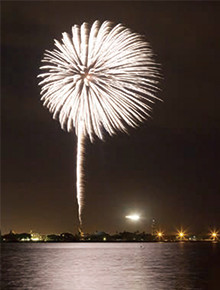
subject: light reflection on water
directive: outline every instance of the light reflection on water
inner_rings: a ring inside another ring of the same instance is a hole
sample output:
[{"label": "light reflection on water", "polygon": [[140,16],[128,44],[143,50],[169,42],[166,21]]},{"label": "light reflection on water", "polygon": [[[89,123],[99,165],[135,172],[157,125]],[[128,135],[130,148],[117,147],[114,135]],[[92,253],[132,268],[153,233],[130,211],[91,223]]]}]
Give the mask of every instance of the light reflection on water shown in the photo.
[{"label": "light reflection on water", "polygon": [[203,243],[87,243],[62,243],[46,244],[42,243],[20,244],[2,244],[2,289],[36,289],[67,290],[71,289],[76,290],[109,290],[116,289],[145,290],[200,289],[217,289],[217,282],[220,274],[217,256],[219,253],[219,244]]}]

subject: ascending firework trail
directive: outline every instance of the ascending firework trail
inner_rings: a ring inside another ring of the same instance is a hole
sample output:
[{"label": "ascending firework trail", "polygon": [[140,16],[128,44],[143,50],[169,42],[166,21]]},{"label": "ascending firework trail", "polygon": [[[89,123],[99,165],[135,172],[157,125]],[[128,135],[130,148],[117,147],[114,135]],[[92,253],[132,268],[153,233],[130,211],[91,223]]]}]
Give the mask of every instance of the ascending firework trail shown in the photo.
[{"label": "ascending firework trail", "polygon": [[82,172],[83,166],[84,140],[87,135],[92,142],[95,135],[103,140],[103,128],[111,135],[115,134],[117,130],[126,132],[127,125],[135,127],[147,118],[148,114],[151,109],[149,104],[153,103],[156,98],[155,93],[157,90],[158,69],[152,57],[152,51],[147,43],[142,36],[129,30],[121,24],[114,26],[111,22],[107,21],[100,25],[99,21],[95,21],[91,27],[85,22],[81,26],[75,25],[72,28],[72,35],[65,33],[62,34],[62,42],[55,41],[56,48],[51,51],[46,50],[43,60],[46,64],[39,69],[46,71],[38,76],[44,79],[38,84],[42,86],[41,93],[43,103],[49,110],[53,114],[53,118],[58,118],[62,128],[70,131],[75,130],[78,139],[77,146],[77,166],[76,180],[79,221],[82,227],[83,185],[83,176]]}]

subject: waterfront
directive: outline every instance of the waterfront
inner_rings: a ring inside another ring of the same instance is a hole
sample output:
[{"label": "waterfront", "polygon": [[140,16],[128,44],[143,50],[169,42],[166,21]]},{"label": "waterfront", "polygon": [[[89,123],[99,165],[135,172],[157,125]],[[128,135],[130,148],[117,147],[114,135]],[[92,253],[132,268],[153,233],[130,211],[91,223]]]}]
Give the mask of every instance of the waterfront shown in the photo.
[{"label": "waterfront", "polygon": [[220,243],[2,243],[2,289],[22,289],[85,290],[107,290],[118,289],[122,290],[126,289],[135,290],[157,290],[168,289],[189,290],[200,289],[215,290],[219,289],[220,263]]}]

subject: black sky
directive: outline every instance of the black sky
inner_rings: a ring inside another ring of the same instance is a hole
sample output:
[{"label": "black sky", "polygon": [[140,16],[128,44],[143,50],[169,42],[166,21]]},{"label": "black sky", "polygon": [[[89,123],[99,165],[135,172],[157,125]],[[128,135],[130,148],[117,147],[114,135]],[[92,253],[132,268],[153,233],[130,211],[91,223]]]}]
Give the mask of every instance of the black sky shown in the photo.
[{"label": "black sky", "polygon": [[[112,138],[106,136],[106,142],[97,141],[93,144],[87,143],[86,147],[85,178],[85,204],[83,216],[84,230],[90,232],[97,230],[112,232],[124,230],[149,230],[150,220],[154,216],[165,230],[173,231],[181,225],[190,232],[207,230],[210,226],[220,227],[219,168],[220,129],[219,98],[220,84],[219,80],[220,52],[219,32],[220,26],[220,3],[214,2],[90,2],[2,2],[2,7],[1,44],[2,82],[2,231],[7,232],[12,229],[18,232],[33,230],[41,233],[75,231],[77,227],[77,209],[75,197],[75,165],[76,139],[74,135],[62,131],[59,125],[42,105],[36,78],[44,50],[53,48],[53,38],[60,40],[62,32],[71,30],[71,26],[85,21],[91,23],[97,19],[124,23],[128,27],[146,36],[156,55],[156,60],[161,63],[164,77],[159,95],[164,101],[155,104],[152,118],[137,130],[129,129],[129,135],[120,134]],[[133,225],[128,223],[123,216],[134,211],[140,213],[143,217],[140,223]]]}]

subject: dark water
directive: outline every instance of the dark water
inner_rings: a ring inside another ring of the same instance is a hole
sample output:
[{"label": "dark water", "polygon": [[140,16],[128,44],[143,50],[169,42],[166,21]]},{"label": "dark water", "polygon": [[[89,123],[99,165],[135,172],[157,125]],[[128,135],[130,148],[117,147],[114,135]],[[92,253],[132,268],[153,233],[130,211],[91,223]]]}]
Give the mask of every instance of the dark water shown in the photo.
[{"label": "dark water", "polygon": [[71,289],[76,290],[110,290],[114,289],[125,290],[144,290],[201,289],[220,289],[220,244],[210,243],[92,243],[64,243],[46,244],[42,243],[22,244],[11,243],[13,244],[2,244],[2,251],[1,255],[2,261],[2,289],[14,289],[67,290]]}]

